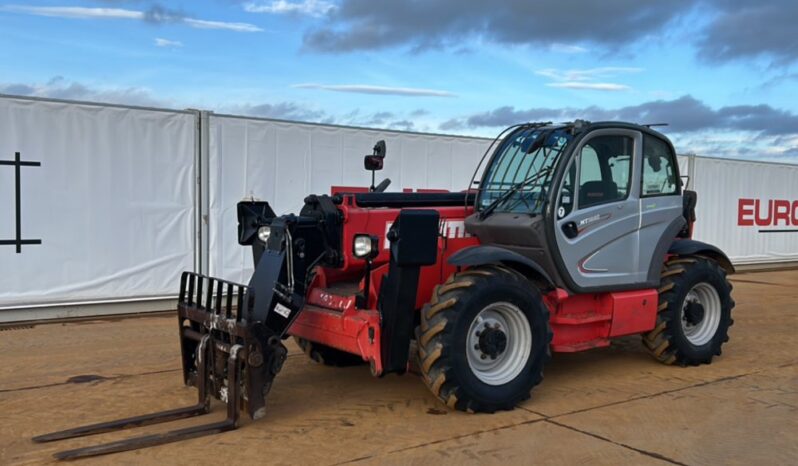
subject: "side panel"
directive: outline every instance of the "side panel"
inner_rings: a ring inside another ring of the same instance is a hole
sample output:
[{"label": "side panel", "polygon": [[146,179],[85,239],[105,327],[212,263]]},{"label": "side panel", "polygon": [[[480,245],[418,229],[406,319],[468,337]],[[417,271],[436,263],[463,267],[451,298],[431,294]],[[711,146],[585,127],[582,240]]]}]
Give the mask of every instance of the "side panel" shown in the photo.
[{"label": "side panel", "polygon": [[564,290],[559,289],[546,295],[545,299],[551,311],[551,326],[553,331],[552,350],[558,352],[577,352],[610,345],[610,338],[647,332],[655,327],[658,299],[657,289],[648,289],[608,293],[588,293],[569,296]]},{"label": "side panel", "polygon": [[613,317],[610,332],[610,337],[616,337],[642,333],[652,330],[656,323],[656,319],[658,303],[658,294],[656,289],[632,291],[609,294],[613,309]]}]

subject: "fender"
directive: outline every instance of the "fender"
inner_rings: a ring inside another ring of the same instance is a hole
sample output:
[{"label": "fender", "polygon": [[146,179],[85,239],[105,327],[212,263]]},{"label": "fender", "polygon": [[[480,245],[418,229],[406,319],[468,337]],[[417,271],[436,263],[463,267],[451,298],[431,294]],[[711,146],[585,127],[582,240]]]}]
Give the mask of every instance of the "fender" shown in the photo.
[{"label": "fender", "polygon": [[716,261],[725,269],[727,273],[731,274],[735,273],[734,267],[729,258],[717,247],[706,243],[690,239],[680,239],[673,242],[667,253],[679,255],[699,255],[706,256]]},{"label": "fender", "polygon": [[448,263],[460,267],[465,267],[492,264],[503,264],[519,271],[528,277],[531,275],[537,275],[548,285],[554,287],[554,282],[541,266],[533,260],[507,249],[501,247],[486,245],[479,245],[466,248],[455,253],[448,259]]}]

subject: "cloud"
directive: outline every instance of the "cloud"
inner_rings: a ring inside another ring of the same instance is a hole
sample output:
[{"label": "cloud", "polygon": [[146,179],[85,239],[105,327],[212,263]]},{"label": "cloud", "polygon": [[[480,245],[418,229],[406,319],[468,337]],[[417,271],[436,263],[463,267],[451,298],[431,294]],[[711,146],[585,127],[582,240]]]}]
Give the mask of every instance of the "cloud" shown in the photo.
[{"label": "cloud", "polygon": [[322,110],[312,109],[300,104],[293,102],[281,102],[279,103],[245,104],[224,107],[222,110],[233,114],[288,120],[310,122],[322,122],[329,123],[333,122],[333,118]]},{"label": "cloud", "polygon": [[372,115],[369,119],[361,122],[361,124],[368,126],[381,125],[385,124],[386,120],[396,117],[392,112],[382,111],[384,112],[377,112]]},{"label": "cloud", "polygon": [[584,53],[588,51],[588,49],[584,47],[574,45],[557,43],[553,43],[548,47],[551,51],[559,53],[572,54],[577,54]]},{"label": "cloud", "polygon": [[0,94],[84,101],[109,103],[153,107],[171,107],[171,102],[155,97],[147,88],[133,87],[109,87],[95,88],[81,83],[68,81],[62,77],[58,76],[43,84],[5,83],[0,83]]},{"label": "cloud", "polygon": [[413,121],[407,120],[398,120],[400,121],[395,121],[389,124],[389,128],[404,131],[415,131],[415,125]]},{"label": "cloud", "polygon": [[144,12],[117,8],[62,7],[61,6],[47,7],[12,5],[2,6],[2,10],[41,16],[81,19],[108,18],[111,19],[132,19],[143,20],[145,16]]},{"label": "cloud", "polygon": [[500,107],[493,110],[446,121],[438,127],[444,131],[485,127],[502,127],[526,121],[565,121],[579,118],[593,121],[612,120],[630,121],[643,124],[668,123],[667,132],[687,133],[711,130],[730,130],[758,132],[764,135],[774,136],[798,134],[798,115],[788,111],[774,108],[768,105],[748,105],[726,106],[715,110],[691,96],[687,95],[673,100],[659,100],[613,109],[605,109],[595,106],[580,108],[539,108],[519,109],[509,106]]},{"label": "cloud", "polygon": [[450,119],[443,122],[439,125],[439,130],[444,131],[453,131],[465,129],[466,125],[464,121],[465,120],[453,118],[455,119]]},{"label": "cloud", "polygon": [[549,78],[558,81],[587,81],[602,78],[611,78],[623,74],[638,73],[643,71],[643,68],[633,67],[596,67],[598,68],[561,70],[554,68],[549,68],[537,70],[535,74]]},{"label": "cloud", "polygon": [[308,89],[315,89],[338,92],[343,92],[365,94],[390,95],[412,97],[456,97],[456,95],[448,91],[419,88],[391,87],[357,84],[333,85],[310,83],[294,84],[293,88]]},{"label": "cloud", "polygon": [[616,91],[626,91],[631,89],[629,86],[615,83],[594,83],[574,81],[569,81],[567,82],[557,82],[545,84],[549,87],[570,89],[577,90]]},{"label": "cloud", "polygon": [[622,84],[607,82],[595,82],[594,80],[598,78],[609,78],[614,77],[620,74],[637,73],[643,71],[642,68],[630,67],[601,67],[597,68],[561,70],[552,68],[538,70],[534,73],[551,79],[555,82],[548,83],[547,86],[557,88],[562,88],[576,90],[611,91],[615,92],[631,90],[630,86]]},{"label": "cloud", "polygon": [[653,37],[660,33],[667,24],[692,6],[691,0],[675,0],[668,2],[641,2],[637,0],[608,0],[600,2],[578,2],[555,0],[504,0],[499,8],[493,3],[482,0],[433,0],[410,2],[398,2],[394,0],[342,0],[337,9],[328,14],[327,21],[310,30],[304,37],[305,48],[323,52],[346,52],[358,50],[371,50],[397,46],[408,46],[414,50],[461,46],[464,40],[483,39],[503,44],[534,44],[548,46],[552,44],[593,43],[612,48],[619,47],[644,37]]},{"label": "cloud", "polygon": [[264,30],[259,27],[248,23],[234,22],[227,22],[204,20],[189,18],[185,18],[183,22],[192,27],[200,29],[206,29],[227,30],[235,32],[261,32]]},{"label": "cloud", "polygon": [[168,9],[155,4],[146,10],[136,10],[117,8],[56,6],[33,6],[7,5],[0,7],[0,10],[39,16],[55,17],[75,19],[120,19],[137,20],[155,24],[163,24],[167,23],[184,24],[190,27],[204,29],[219,29],[240,32],[259,32],[263,29],[248,23],[212,21],[192,18],[177,10]]},{"label": "cloud", "polygon": [[157,47],[163,47],[178,48],[183,46],[182,42],[178,41],[170,40],[162,38],[155,38],[154,42]]},{"label": "cloud", "polygon": [[321,17],[326,15],[336,9],[336,5],[330,2],[322,0],[305,0],[296,2],[292,2],[284,0],[274,0],[269,2],[251,2],[244,4],[244,10],[253,13],[282,14],[291,14],[304,15],[314,17]]},{"label": "cloud", "polygon": [[667,1],[609,0],[597,2],[550,0],[504,0],[499,8],[493,3],[482,0],[433,0],[406,2],[391,0],[342,0],[338,6],[325,12],[325,21],[312,27],[304,36],[304,48],[320,52],[341,53],[362,50],[377,50],[389,47],[407,47],[412,51],[446,48],[457,49],[470,40],[507,44],[524,44],[546,47],[555,53],[584,53],[589,46],[613,52],[633,46],[643,40],[659,38],[670,24],[681,21],[690,28],[690,39],[700,58],[713,62],[725,62],[739,59],[767,57],[779,66],[798,60],[795,27],[798,22],[798,3],[794,0],[677,0]]},{"label": "cloud", "polygon": [[776,64],[784,64],[798,60],[798,42],[794,26],[798,23],[798,3],[793,0],[770,0],[766,1],[750,0],[714,0],[717,10],[716,17],[703,32],[698,42],[699,56],[712,62],[723,62],[740,59],[763,57],[771,58]]}]

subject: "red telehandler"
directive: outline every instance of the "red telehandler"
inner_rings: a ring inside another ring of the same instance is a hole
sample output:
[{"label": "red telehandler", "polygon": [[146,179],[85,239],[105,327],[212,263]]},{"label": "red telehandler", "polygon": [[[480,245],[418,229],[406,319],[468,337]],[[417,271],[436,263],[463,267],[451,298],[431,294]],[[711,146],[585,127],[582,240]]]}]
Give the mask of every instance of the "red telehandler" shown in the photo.
[{"label": "red telehandler", "polygon": [[299,214],[276,215],[266,201],[238,203],[239,243],[251,247],[256,270],[247,286],[188,272],[182,274],[178,311],[184,382],[199,389],[198,403],[194,406],[56,432],[34,438],[39,443],[168,421],[209,413],[211,396],[227,403],[227,417],[224,421],[57,453],[56,458],[67,459],[130,450],[236,428],[240,409],[255,419],[265,416],[265,399],[287,356],[283,340],[292,335],[308,355],[326,365],[368,363],[374,376],[405,373],[413,361],[433,395],[452,409],[481,413],[511,409],[530,396],[531,389],[540,382],[551,352],[576,352],[609,345],[612,338],[638,333],[655,359],[667,364],[692,365],[710,363],[727,340],[734,303],[726,276],[734,271],[729,259],[719,248],[691,239],[696,193],[683,189],[674,148],[666,137],[646,126],[615,122],[592,123],[579,120],[566,124],[534,123],[515,125],[498,136],[485,155],[491,154],[475,188],[462,192],[385,193],[389,179],[374,187],[374,173],[383,167],[386,145],[381,141],[365,159],[365,168],[372,171],[372,188],[308,196]]}]

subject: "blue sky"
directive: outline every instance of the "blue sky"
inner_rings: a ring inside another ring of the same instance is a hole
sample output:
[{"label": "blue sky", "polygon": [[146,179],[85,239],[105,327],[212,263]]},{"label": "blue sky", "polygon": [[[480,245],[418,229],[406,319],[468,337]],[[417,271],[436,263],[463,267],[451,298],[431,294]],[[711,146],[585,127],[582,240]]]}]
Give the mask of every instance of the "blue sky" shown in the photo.
[{"label": "blue sky", "polygon": [[109,0],[0,2],[0,93],[183,108],[200,108],[230,113],[376,127],[485,136],[495,135],[503,126],[526,120],[621,119],[645,123],[671,123],[666,131],[681,153],[798,162],[798,33],[798,1],[723,0],[673,1],[609,0],[598,2],[567,0],[511,0],[489,2],[480,0],[222,0],[171,2]]}]

